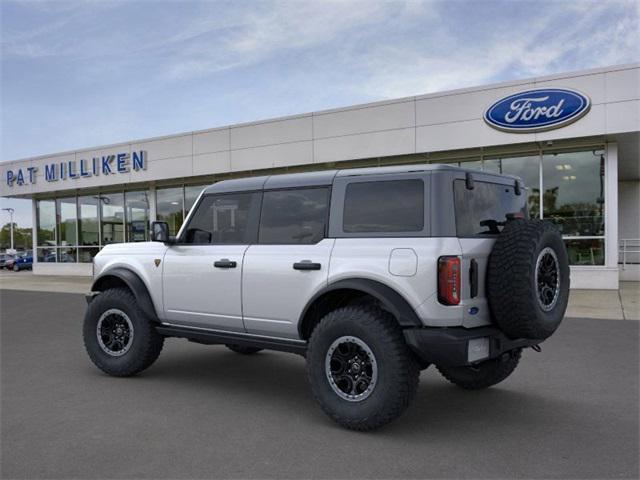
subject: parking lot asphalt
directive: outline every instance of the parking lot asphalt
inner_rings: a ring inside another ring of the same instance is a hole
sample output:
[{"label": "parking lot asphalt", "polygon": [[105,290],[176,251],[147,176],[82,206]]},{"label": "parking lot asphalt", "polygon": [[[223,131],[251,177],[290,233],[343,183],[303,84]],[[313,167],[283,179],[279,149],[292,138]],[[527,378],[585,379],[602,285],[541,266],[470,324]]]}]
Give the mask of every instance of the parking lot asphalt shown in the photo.
[{"label": "parking lot asphalt", "polygon": [[82,295],[1,290],[0,294],[1,378],[1,478],[571,478],[639,478],[639,323],[590,319],[565,319],[558,332],[542,346],[542,354],[527,349],[516,372],[502,384],[484,391],[468,392],[446,383],[432,367],[422,373],[418,395],[409,410],[396,422],[374,433],[355,433],[340,428],[323,414],[311,396],[302,357],[265,351],[253,356],[240,356],[221,346],[203,346],[176,339],[168,340],[158,362],[135,378],[111,378],[96,369],[85,354],[80,333],[85,304]]}]

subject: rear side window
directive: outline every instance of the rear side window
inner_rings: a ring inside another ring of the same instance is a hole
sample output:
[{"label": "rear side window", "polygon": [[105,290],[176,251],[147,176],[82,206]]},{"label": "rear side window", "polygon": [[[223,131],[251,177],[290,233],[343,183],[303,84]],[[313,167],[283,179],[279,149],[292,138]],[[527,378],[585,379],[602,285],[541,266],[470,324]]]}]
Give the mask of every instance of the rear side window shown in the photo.
[{"label": "rear side window", "polygon": [[255,242],[255,234],[259,204],[259,194],[253,193],[239,193],[235,194],[212,195],[204,197],[197,206],[184,235],[184,243],[191,244],[246,244]]},{"label": "rear side window", "polygon": [[260,219],[259,238],[259,243],[266,244],[315,244],[324,238],[328,216],[329,192],[328,188],[306,188],[304,189],[291,189],[276,191],[268,191],[263,194],[262,210]]},{"label": "rear side window", "polygon": [[344,233],[407,232],[418,232],[424,230],[424,211],[425,207],[424,192],[424,182],[419,179],[409,179],[407,180],[399,180],[364,182],[355,182],[347,185],[345,195],[343,219],[343,229]]},{"label": "rear side window", "polygon": [[509,214],[519,217],[526,217],[525,195],[516,195],[513,186],[475,181],[473,189],[467,189],[464,180],[455,180],[454,185],[456,228],[458,236],[469,236],[499,234]]}]

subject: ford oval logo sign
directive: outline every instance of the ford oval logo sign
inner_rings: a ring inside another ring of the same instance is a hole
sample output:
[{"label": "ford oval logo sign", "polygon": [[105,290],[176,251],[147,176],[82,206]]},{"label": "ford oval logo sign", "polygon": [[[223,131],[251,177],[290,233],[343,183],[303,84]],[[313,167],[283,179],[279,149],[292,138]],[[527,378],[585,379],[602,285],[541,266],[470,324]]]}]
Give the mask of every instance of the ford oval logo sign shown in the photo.
[{"label": "ford oval logo sign", "polygon": [[563,89],[536,89],[522,92],[506,97],[498,101],[486,110],[484,118],[487,123],[494,128],[505,131],[527,133],[559,128],[577,120],[587,113],[590,107],[590,99],[585,95],[575,90]]}]

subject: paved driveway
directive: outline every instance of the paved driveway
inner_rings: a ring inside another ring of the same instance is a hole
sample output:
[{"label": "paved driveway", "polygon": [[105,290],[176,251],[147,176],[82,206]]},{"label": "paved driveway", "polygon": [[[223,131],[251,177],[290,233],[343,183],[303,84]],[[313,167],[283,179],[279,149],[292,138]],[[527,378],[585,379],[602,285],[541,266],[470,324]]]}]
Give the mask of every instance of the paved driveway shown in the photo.
[{"label": "paved driveway", "polygon": [[137,378],[113,379],[95,370],[84,353],[80,334],[84,299],[74,294],[1,291],[1,450],[2,478],[202,478],[207,477],[316,478],[638,478],[639,322],[577,319],[567,319],[557,334],[544,345],[541,355],[528,349],[517,372],[503,384],[482,392],[466,392],[446,383],[432,368],[423,373],[416,401],[399,421],[377,432],[365,434],[342,430],[325,417],[310,395],[302,357],[266,351],[252,357],[239,356],[219,346],[207,347],[171,338],[157,363]]}]

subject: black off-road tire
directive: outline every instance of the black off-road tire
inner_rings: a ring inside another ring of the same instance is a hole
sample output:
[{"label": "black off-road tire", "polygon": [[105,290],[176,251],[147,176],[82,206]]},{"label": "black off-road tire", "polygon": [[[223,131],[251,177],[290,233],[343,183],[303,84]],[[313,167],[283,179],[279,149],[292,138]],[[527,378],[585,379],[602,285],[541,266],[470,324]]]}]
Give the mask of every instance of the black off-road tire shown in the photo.
[{"label": "black off-road tire", "polygon": [[232,351],[241,354],[245,355],[249,355],[254,354],[264,349],[260,348],[241,345],[231,344],[226,344],[225,346]]},{"label": "black off-road tire", "polygon": [[468,390],[477,390],[487,388],[503,381],[514,371],[518,364],[521,357],[521,349],[517,349],[510,352],[506,352],[500,357],[486,361],[474,366],[452,367],[437,366],[438,371],[449,381],[458,386]]},{"label": "black off-road tire", "polygon": [[[363,431],[376,429],[398,418],[409,405],[417,390],[419,379],[419,366],[406,344],[401,330],[392,315],[374,306],[356,305],[337,309],[325,315],[313,331],[310,339],[306,357],[308,377],[314,397],[326,414],[339,424],[349,429]],[[325,368],[327,354],[332,343],[343,336],[356,337],[366,344],[375,357],[378,377],[369,396],[359,401],[351,401],[343,399],[335,392],[330,384]]]},{"label": "black off-road tire", "polygon": [[[557,227],[548,221],[516,219],[508,222],[497,239],[489,259],[487,279],[487,295],[493,318],[502,331],[511,338],[546,339],[558,328],[567,308],[570,283],[568,257],[563,239]],[[536,282],[537,259],[545,256],[545,252],[551,251],[556,257],[559,275],[559,283],[556,302],[545,306],[548,310],[543,309],[539,300],[539,286]]]},{"label": "black off-road tire", "polygon": [[[88,306],[85,316],[83,330],[84,344],[89,357],[96,366],[109,375],[121,377],[132,376],[144,370],[153,364],[158,357],[163,347],[164,337],[157,332],[151,320],[147,318],[138,306],[134,296],[127,288],[113,288],[105,291],[96,296]],[[100,316],[109,309],[119,309],[128,316],[133,326],[133,338],[129,350],[121,356],[113,356],[103,350],[98,342],[97,327]]]}]

